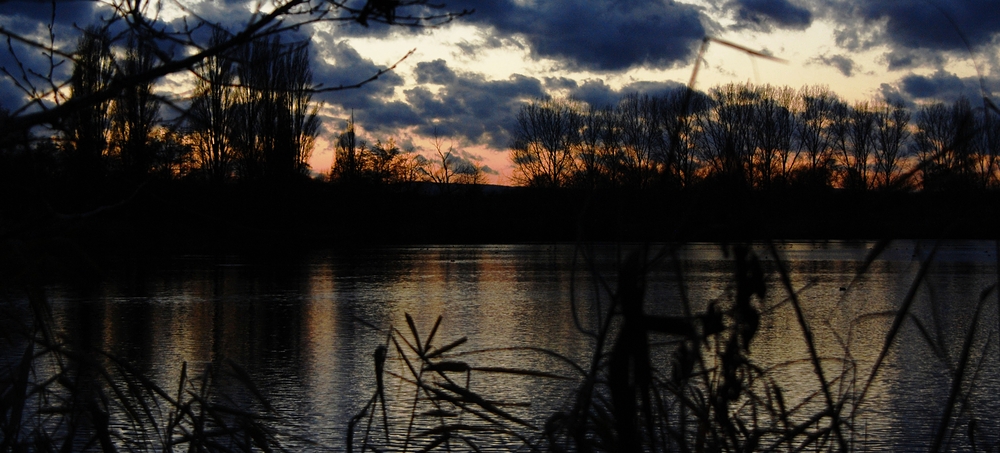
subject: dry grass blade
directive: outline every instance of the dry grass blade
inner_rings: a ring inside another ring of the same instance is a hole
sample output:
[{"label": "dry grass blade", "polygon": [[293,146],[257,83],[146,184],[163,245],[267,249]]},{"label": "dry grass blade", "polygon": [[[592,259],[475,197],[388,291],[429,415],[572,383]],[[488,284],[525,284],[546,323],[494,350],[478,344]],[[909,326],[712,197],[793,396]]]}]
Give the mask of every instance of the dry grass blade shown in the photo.
[{"label": "dry grass blade", "polygon": [[459,396],[462,401],[474,404],[491,413],[502,418],[527,427],[533,430],[536,429],[532,424],[502,410],[492,403],[486,400],[477,394],[467,389],[451,383],[437,383],[436,385],[453,393]]},{"label": "dry grass blade", "polygon": [[413,337],[414,343],[416,346],[415,350],[422,358],[424,354],[423,344],[422,346],[419,334],[412,317],[409,313],[405,313],[405,318],[410,330]]},{"label": "dry grass blade", "polygon": [[917,292],[926,277],[932,262],[937,252],[939,243],[935,243],[928,257],[922,262],[917,274],[910,286],[887,334],[882,348],[873,365],[868,378],[865,383],[861,392],[857,398],[850,418],[854,418],[859,407],[860,407],[879,372],[884,361],[893,342],[909,312],[912,305],[916,298]]},{"label": "dry grass blade", "polygon": [[0,396],[0,416],[2,416],[4,439],[0,446],[1,451],[12,451],[17,444],[22,428],[22,418],[24,414],[28,396],[27,391],[29,376],[34,355],[34,342],[28,342],[20,362],[13,372],[6,375],[11,377],[4,380],[4,389]]},{"label": "dry grass blade", "polygon": [[459,414],[455,412],[448,411],[440,409],[433,410],[421,413],[420,415],[430,417],[446,417],[450,418],[453,417],[457,417]]},{"label": "dry grass blade", "polygon": [[571,381],[575,379],[547,372],[532,370],[515,368],[499,367],[472,367],[471,369],[474,371],[490,373],[499,373],[546,378]]},{"label": "dry grass blade", "polygon": [[465,424],[454,424],[452,425],[445,425],[432,428],[418,434],[418,436],[429,436],[443,434],[449,434],[463,431],[468,432],[485,432],[494,433],[513,434],[513,431],[489,427]]},{"label": "dry grass blade", "polygon": [[[395,334],[391,339],[391,340],[397,352],[408,368],[414,378],[419,380],[420,375],[409,359],[409,358],[403,351],[397,340],[397,336]],[[404,343],[406,341],[404,337],[403,339]],[[413,346],[408,344],[407,342],[408,346]]]},{"label": "dry grass blade", "polygon": [[867,254],[860,268],[856,273],[855,279],[851,282],[851,286],[863,275],[867,272],[870,267],[893,241],[889,239],[882,239],[877,242]]},{"label": "dry grass blade", "polygon": [[[397,329],[393,328],[392,331],[395,335],[391,335],[394,340],[398,337],[400,339],[415,353],[419,356],[423,358],[424,357],[420,354],[419,343],[415,346]],[[403,353],[400,351],[401,355]]]},{"label": "dry grass blade", "polygon": [[[587,371],[573,360],[564,355],[546,348],[532,347],[508,347],[504,348],[493,348],[479,349],[470,351],[466,351],[454,354],[452,357],[458,357],[472,355],[484,354],[492,352],[529,351],[539,353],[554,358],[571,367],[583,376],[587,376]],[[460,340],[464,343],[465,339]]]},{"label": "dry grass blade", "polygon": [[467,342],[467,337],[463,337],[459,339],[452,342],[425,355],[425,359],[432,359],[437,357]]},{"label": "dry grass blade", "polygon": [[819,381],[826,402],[827,410],[832,418],[833,430],[836,435],[841,451],[848,451],[848,446],[840,428],[840,422],[839,405],[835,404],[828,382],[825,377],[821,361],[811,329],[802,309],[800,301],[792,286],[788,271],[773,242],[768,242],[771,254],[774,258],[781,282],[789,296],[806,343],[816,376]]},{"label": "dry grass blade", "polygon": [[911,313],[907,315],[912,323],[913,322],[921,336],[934,354],[934,356],[944,363],[948,361],[947,353],[940,348],[938,342],[934,341],[931,334],[922,321]]},{"label": "dry grass blade", "polygon": [[428,336],[422,350],[425,352],[429,350],[432,342],[435,336],[442,321],[443,316],[439,315]]},{"label": "dry grass blade", "polygon": [[940,424],[930,451],[935,452],[940,451],[954,410],[960,395],[968,363],[970,358],[974,340],[980,318],[988,297],[996,286],[995,284],[981,293],[971,324],[967,329],[966,336],[954,374],[948,400],[944,407],[944,412],[941,417]]},{"label": "dry grass blade", "polygon": [[252,393],[259,403],[263,405],[266,411],[270,412],[274,412],[273,408],[270,404],[268,400],[260,391],[254,383],[253,380],[245,370],[233,361],[227,359],[227,364],[229,365],[231,372],[230,374],[238,380],[242,386]]},{"label": "dry grass blade", "polygon": [[442,362],[432,363],[425,366],[424,370],[428,371],[443,372],[469,372],[472,368],[465,362],[444,361]]}]

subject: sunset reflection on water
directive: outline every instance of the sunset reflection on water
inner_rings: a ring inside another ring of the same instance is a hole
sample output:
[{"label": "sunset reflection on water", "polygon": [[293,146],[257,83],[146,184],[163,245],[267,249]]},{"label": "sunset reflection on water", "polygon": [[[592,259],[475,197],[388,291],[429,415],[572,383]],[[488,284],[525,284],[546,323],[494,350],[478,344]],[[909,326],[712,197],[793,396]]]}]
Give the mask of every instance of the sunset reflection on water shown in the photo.
[{"label": "sunset reflection on water", "polygon": [[[375,387],[372,353],[393,327],[410,336],[403,314],[411,314],[425,339],[438,316],[444,318],[433,343],[439,346],[467,336],[461,351],[474,352],[455,358],[477,366],[539,369],[575,379],[566,381],[491,373],[473,374],[472,389],[505,401],[532,405],[510,409],[541,427],[552,412],[567,408],[580,375],[547,356],[515,347],[540,347],[559,352],[586,368],[592,356],[593,340],[579,332],[570,310],[571,293],[584,327],[593,329],[598,303],[607,308],[620,250],[610,245],[581,250],[571,245],[493,245],[481,246],[379,247],[262,261],[228,257],[187,257],[165,262],[139,273],[116,274],[90,293],[54,287],[51,292],[57,319],[66,332],[97,331],[98,346],[144,369],[164,388],[174,388],[184,362],[193,373],[229,359],[246,369],[283,418],[287,430],[316,444],[289,436],[291,444],[322,451],[342,449],[348,421],[369,400]],[[996,281],[996,259],[991,243],[957,243],[941,248],[913,305],[913,318],[905,324],[857,413],[856,440],[872,447],[901,448],[930,442],[950,387],[949,363],[955,364],[981,291]],[[852,410],[893,321],[891,313],[900,306],[931,246],[912,242],[892,243],[861,277],[857,274],[874,243],[785,243],[776,247],[804,313],[833,393],[847,399],[846,412]],[[776,260],[762,244],[754,248],[767,270],[768,296],[757,304],[763,315],[761,329],[751,345],[751,360],[779,385],[802,417],[817,413],[819,383],[793,306],[777,275]],[[688,244],[648,273],[646,312],[681,315],[681,286],[697,314],[714,301],[723,306],[733,298],[732,265],[718,244]],[[986,366],[975,375],[974,395],[983,398],[964,416],[995,424],[1000,410],[997,368]],[[395,421],[406,422],[414,389],[395,379],[386,386]],[[987,360],[997,359],[996,342],[986,345],[987,334],[996,335],[996,308],[979,319],[976,351],[986,350]],[[669,347],[653,351],[656,362],[666,367]],[[398,374],[404,365],[395,358],[389,364]],[[684,279],[680,286],[672,262],[678,264]],[[921,335],[915,318],[928,334]]]}]

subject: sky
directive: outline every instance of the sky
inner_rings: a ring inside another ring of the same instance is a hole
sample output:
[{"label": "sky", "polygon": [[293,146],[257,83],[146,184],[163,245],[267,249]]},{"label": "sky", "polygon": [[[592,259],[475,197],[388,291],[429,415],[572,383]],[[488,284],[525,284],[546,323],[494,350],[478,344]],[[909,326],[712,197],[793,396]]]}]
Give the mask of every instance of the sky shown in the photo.
[{"label": "sky", "polygon": [[[786,86],[823,85],[850,101],[887,97],[915,105],[964,97],[980,99],[983,86],[988,96],[1000,91],[1000,11],[995,0],[835,0],[443,0],[448,10],[476,10],[448,24],[432,28],[388,27],[382,24],[320,23],[301,27],[294,38],[311,40],[314,82],[327,86],[358,83],[415,50],[391,72],[359,89],[319,94],[323,127],[311,160],[314,172],[328,172],[333,156],[332,142],[352,114],[366,142],[394,140],[403,147],[430,154],[434,135],[458,155],[486,166],[490,182],[510,185],[511,167],[507,149],[518,108],[525,102],[547,96],[572,98],[597,106],[612,104],[628,92],[655,94],[687,84],[703,37],[710,36],[781,58],[785,63],[757,58],[718,43],[708,45],[695,86],[703,90],[719,84],[748,82]],[[11,30],[44,34],[52,12],[49,3],[35,0],[0,0],[0,25]],[[247,20],[256,0],[179,0],[200,17],[236,28]],[[70,0],[58,2],[56,22],[63,26],[82,26],[108,12],[100,3]],[[182,73],[161,82],[160,90],[170,95],[182,95],[190,84]],[[15,105],[17,93],[9,79],[0,80],[0,104]],[[177,24],[186,18],[168,3],[159,16],[163,22]],[[22,60],[40,59],[39,53],[22,52]],[[0,55],[0,63],[11,66],[10,55]]]}]

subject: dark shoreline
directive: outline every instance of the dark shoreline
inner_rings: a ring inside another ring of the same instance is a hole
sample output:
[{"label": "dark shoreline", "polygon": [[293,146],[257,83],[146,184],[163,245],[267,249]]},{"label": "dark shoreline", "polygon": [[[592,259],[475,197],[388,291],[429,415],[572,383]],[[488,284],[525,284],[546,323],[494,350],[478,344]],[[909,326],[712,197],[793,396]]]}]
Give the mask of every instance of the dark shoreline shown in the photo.
[{"label": "dark shoreline", "polygon": [[454,186],[444,194],[436,186],[347,188],[316,182],[281,186],[245,185],[214,186],[181,182],[163,182],[144,185],[138,190],[79,201],[68,195],[17,203],[28,208],[50,206],[25,211],[23,225],[8,228],[8,236],[57,237],[94,254],[262,253],[289,252],[373,244],[444,244],[554,242],[653,242],[777,240],[968,239],[996,239],[1000,236],[994,219],[1000,219],[1000,193],[910,193],[784,190],[767,192],[722,190],[622,192],[549,191],[524,188]]}]

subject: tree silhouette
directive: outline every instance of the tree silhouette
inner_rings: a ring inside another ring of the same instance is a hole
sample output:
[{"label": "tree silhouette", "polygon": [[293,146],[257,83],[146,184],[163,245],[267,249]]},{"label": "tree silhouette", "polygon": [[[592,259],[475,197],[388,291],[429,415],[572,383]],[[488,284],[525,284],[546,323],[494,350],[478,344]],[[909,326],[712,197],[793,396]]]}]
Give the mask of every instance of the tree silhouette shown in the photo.
[{"label": "tree silhouette", "polygon": [[[150,143],[152,133],[157,121],[160,102],[152,92],[153,84],[149,82],[130,85],[122,90],[112,103],[111,149],[117,156],[124,174],[130,179],[143,179],[153,167],[155,150]],[[155,51],[152,44],[140,36],[128,35],[124,58],[117,66],[115,77],[119,79],[127,79],[152,69],[156,63]]]},{"label": "tree silhouette", "polygon": [[732,184],[739,186],[752,187],[754,183],[753,155],[756,148],[756,135],[754,129],[754,105],[757,96],[748,85],[729,84],[710,90],[711,107],[700,112],[696,117],[697,127],[701,132],[698,137],[700,154],[716,175]]},{"label": "tree silhouette", "polygon": [[[442,10],[443,6],[426,0],[367,0],[363,3],[346,0],[292,0],[270,4],[262,2],[249,13],[244,27],[233,32],[226,39],[205,42],[206,30],[216,29],[217,25],[197,16],[182,0],[177,0],[177,6],[188,12],[187,20],[174,22],[176,26],[160,20],[161,7],[152,0],[108,0],[101,24],[85,31],[85,35],[94,35],[95,30],[104,30],[100,40],[103,48],[111,40],[105,31],[111,28],[124,29],[147,42],[169,43],[174,50],[156,48],[157,63],[147,69],[107,83],[84,85],[70,81],[76,88],[71,99],[62,98],[61,92],[66,83],[58,78],[57,68],[70,59],[84,64],[95,74],[101,73],[101,58],[84,46],[72,52],[59,47],[69,38],[63,34],[77,31],[60,29],[53,19],[48,26],[49,33],[40,37],[23,35],[0,26],[0,34],[10,43],[6,50],[15,62],[23,63],[22,52],[41,52],[48,62],[48,68],[17,67],[4,69],[0,74],[20,89],[24,97],[24,105],[6,107],[11,113],[2,118],[0,129],[11,131],[28,131],[37,126],[59,124],[72,116],[81,116],[88,111],[99,110],[124,90],[155,81],[169,74],[187,71],[204,61],[250,43],[298,29],[302,26],[320,22],[336,23],[359,22],[366,24],[372,22],[411,27],[440,25],[473,12],[469,10],[453,11]],[[380,74],[372,74],[366,80],[362,74],[357,84],[320,88],[326,91],[353,88],[373,80]],[[61,3],[53,2],[53,17]],[[92,57],[77,57],[89,51]]]},{"label": "tree silhouette", "polygon": [[445,151],[443,140],[435,131],[432,142],[435,154],[434,158],[431,162],[432,168],[427,173],[427,177],[433,182],[439,185],[442,191],[447,192],[451,190],[451,184],[456,172],[456,157],[454,154],[454,149],[451,145]]},{"label": "tree silhouette", "polygon": [[370,146],[358,139],[353,115],[348,121],[344,130],[337,137],[335,153],[329,176],[331,181],[344,186],[361,185],[381,185],[386,186],[414,182],[426,176],[429,162],[411,149],[401,149],[392,137],[385,141],[377,140],[375,145]]},{"label": "tree silhouette", "polygon": [[661,113],[656,100],[651,96],[631,93],[624,96],[616,107],[617,125],[620,131],[621,147],[618,164],[623,178],[623,186],[641,189],[649,187],[657,173],[657,162],[666,160],[667,152],[666,132],[662,127],[664,123],[657,118]]},{"label": "tree silhouette", "polygon": [[[58,124],[67,138],[67,162],[73,178],[83,184],[92,184],[105,173],[105,155],[108,145],[108,136],[111,123],[111,97],[96,103],[90,103],[72,112]],[[106,28],[88,27],[78,41],[70,83],[71,95],[70,100],[91,98],[96,93],[106,92],[112,83],[115,76],[113,56],[111,50],[111,38]]]},{"label": "tree silhouette", "polygon": [[575,160],[574,151],[580,143],[580,134],[582,119],[578,106],[567,101],[548,99],[532,101],[522,106],[517,115],[516,124],[511,145],[512,160],[515,168],[515,180],[526,185],[553,188],[566,186],[575,170]]},{"label": "tree silhouette", "polygon": [[[197,79],[193,98],[187,116],[188,127],[197,150],[202,172],[212,181],[221,182],[235,176],[248,180],[285,180],[305,175],[308,170],[308,161],[319,127],[317,116],[318,107],[312,100],[313,87],[309,58],[308,43],[283,44],[278,34],[253,41],[232,51],[207,58],[194,69]],[[229,40],[227,32],[218,29],[213,32],[212,43]]]},{"label": "tree silhouette", "polygon": [[905,150],[905,145],[910,135],[909,131],[910,115],[901,102],[882,103],[875,108],[875,137],[876,145],[874,149],[876,185],[883,188],[893,187],[896,182],[896,177],[900,172],[899,163]]},{"label": "tree silhouette", "polygon": [[974,183],[974,174],[976,163],[977,122],[970,104],[966,98],[961,98],[949,106],[939,102],[920,108],[916,115],[916,131],[914,135],[914,147],[922,165],[923,185],[925,190],[936,190],[960,188],[967,188]]},{"label": "tree silhouette", "polygon": [[362,169],[364,166],[362,153],[363,145],[359,145],[356,135],[355,124],[353,115],[348,121],[344,131],[340,133],[337,138],[334,159],[331,169],[330,180],[344,183],[353,183],[361,179]]},{"label": "tree silhouette", "polygon": [[805,152],[805,168],[801,168],[799,180],[808,186],[817,187],[826,187],[830,182],[831,167],[833,160],[831,154],[832,137],[831,124],[834,120],[832,116],[834,107],[841,104],[834,94],[827,87],[805,86],[798,93],[802,107],[798,114],[799,118],[796,122],[796,134],[798,146]]},{"label": "tree silhouette", "polygon": [[[196,149],[201,170],[213,182],[224,182],[231,177],[233,170],[233,152],[230,139],[233,127],[234,105],[236,99],[234,93],[235,72],[233,59],[224,54],[219,54],[207,58],[198,65],[193,72],[197,75],[194,95],[187,119]],[[210,45],[214,46],[229,39],[229,33],[221,29],[214,29]]]},{"label": "tree silhouette", "polygon": [[662,173],[668,184],[688,187],[693,183],[700,165],[697,161],[694,136],[695,132],[692,127],[695,115],[690,112],[697,112],[706,108],[704,96],[683,89],[673,91],[658,99],[659,109],[658,117],[666,136],[666,154],[663,158],[663,166]]},{"label": "tree silhouette", "polygon": [[796,127],[796,116],[792,109],[795,96],[793,90],[765,85],[755,89],[757,101],[752,104],[753,110],[756,150],[753,165],[755,172],[754,179],[760,187],[769,188],[773,186],[776,177],[780,177],[783,181],[789,179],[791,168],[796,164],[797,154],[791,145]]},{"label": "tree silhouette", "polygon": [[847,147],[842,148],[842,158],[845,169],[844,186],[849,188],[864,190],[869,188],[870,178],[870,159],[875,147],[876,112],[872,105],[866,101],[859,101],[850,110],[847,126]]},{"label": "tree silhouette", "polygon": [[581,118],[580,149],[577,157],[578,163],[572,184],[592,190],[606,185],[614,180],[618,180],[617,173],[619,169],[615,163],[621,153],[620,149],[621,143],[620,135],[622,130],[618,125],[619,118],[610,106],[599,108],[590,106]]}]

